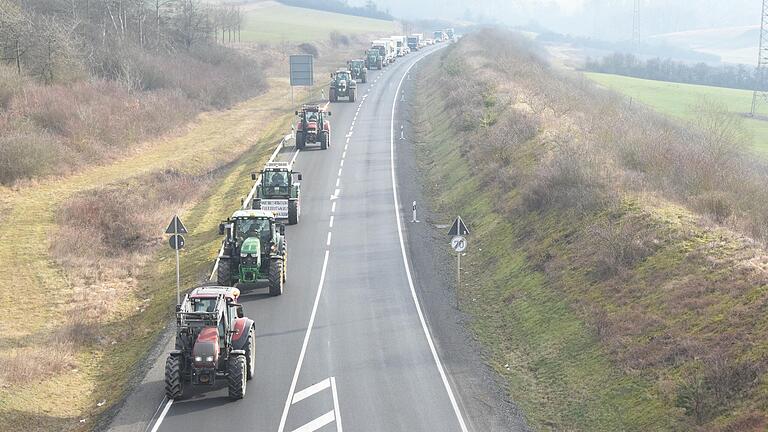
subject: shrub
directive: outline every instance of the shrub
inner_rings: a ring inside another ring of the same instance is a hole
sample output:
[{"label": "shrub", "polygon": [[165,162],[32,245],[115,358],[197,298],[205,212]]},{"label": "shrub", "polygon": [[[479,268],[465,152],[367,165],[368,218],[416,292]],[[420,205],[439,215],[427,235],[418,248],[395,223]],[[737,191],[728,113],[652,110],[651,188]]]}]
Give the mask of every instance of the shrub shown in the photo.
[{"label": "shrub", "polygon": [[311,55],[316,58],[320,57],[319,56],[319,52],[316,46],[310,43],[302,43],[297,46],[300,52]]}]

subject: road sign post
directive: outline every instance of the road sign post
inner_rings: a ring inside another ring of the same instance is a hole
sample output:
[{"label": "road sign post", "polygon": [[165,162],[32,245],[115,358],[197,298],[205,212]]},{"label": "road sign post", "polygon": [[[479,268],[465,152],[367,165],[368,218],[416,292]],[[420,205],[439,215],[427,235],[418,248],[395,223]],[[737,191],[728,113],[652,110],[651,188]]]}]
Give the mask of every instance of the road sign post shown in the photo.
[{"label": "road sign post", "polygon": [[183,248],[184,244],[184,237],[180,234],[185,234],[189,232],[176,214],[173,218],[165,232],[167,234],[171,234],[169,241],[171,248],[175,250],[176,266],[177,297],[177,305],[180,304],[180,269],[179,250]]},{"label": "road sign post", "polygon": [[460,216],[457,217],[448,233],[451,237],[451,246],[457,253],[457,276],[456,299],[456,306],[458,310],[460,305],[461,269],[461,254],[466,250],[467,244],[467,240],[465,236],[469,234],[469,231],[466,225]]}]

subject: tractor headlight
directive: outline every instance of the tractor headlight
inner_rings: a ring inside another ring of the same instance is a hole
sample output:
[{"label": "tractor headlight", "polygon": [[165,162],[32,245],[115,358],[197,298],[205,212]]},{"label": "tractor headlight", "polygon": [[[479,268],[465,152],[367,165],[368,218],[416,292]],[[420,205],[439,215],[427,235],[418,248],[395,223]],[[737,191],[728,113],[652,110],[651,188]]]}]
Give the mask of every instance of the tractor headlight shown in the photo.
[{"label": "tractor headlight", "polygon": [[213,362],[214,359],[213,356],[207,356],[205,359],[206,362]]},{"label": "tractor headlight", "polygon": [[240,254],[241,258],[244,258],[248,256],[248,254],[246,253],[242,253]]},{"label": "tractor headlight", "polygon": [[202,362],[203,360],[201,356],[196,356],[194,359],[195,362]]},{"label": "tractor headlight", "polygon": [[253,258],[257,258],[257,254],[253,253],[249,255],[251,256],[249,257]]}]

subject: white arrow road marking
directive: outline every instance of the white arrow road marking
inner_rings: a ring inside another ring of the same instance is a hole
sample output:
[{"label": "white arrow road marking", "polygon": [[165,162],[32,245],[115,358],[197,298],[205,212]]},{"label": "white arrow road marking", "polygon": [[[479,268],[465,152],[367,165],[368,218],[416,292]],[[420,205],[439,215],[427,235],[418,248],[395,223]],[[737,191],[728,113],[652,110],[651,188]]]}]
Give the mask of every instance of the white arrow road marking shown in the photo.
[{"label": "white arrow road marking", "polygon": [[313,432],[334,421],[335,417],[334,411],[329,411],[329,412],[318,418],[294,430],[293,432]]},{"label": "white arrow road marking", "polygon": [[294,394],[292,400],[292,404],[295,404],[300,401],[330,387],[331,383],[330,378],[327,378],[319,382]]}]

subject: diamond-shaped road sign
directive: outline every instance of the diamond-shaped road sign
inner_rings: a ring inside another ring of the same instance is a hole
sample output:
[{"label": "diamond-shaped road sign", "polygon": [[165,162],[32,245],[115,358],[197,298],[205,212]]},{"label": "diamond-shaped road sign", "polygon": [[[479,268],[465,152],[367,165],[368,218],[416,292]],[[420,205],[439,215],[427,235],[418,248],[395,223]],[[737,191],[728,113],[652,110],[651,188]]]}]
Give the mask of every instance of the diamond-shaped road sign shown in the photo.
[{"label": "diamond-shaped road sign", "polygon": [[171,221],[168,227],[165,231],[166,234],[184,234],[188,233],[186,228],[178,216],[175,215]]},{"label": "diamond-shaped road sign", "polygon": [[465,236],[469,234],[469,230],[460,216],[457,217],[449,231],[448,236]]}]

